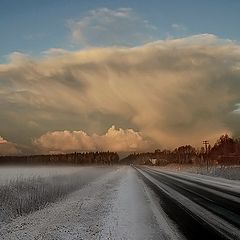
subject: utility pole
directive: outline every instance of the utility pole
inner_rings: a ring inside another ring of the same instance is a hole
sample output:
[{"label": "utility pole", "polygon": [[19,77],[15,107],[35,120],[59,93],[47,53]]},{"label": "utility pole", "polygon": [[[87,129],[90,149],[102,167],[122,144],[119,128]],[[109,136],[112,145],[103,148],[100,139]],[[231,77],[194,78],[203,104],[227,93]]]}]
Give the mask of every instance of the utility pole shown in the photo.
[{"label": "utility pole", "polygon": [[205,140],[204,139],[203,144],[205,148],[205,150],[207,165],[207,172],[208,170],[209,164],[208,160],[209,162],[207,155],[208,151],[209,141]]}]

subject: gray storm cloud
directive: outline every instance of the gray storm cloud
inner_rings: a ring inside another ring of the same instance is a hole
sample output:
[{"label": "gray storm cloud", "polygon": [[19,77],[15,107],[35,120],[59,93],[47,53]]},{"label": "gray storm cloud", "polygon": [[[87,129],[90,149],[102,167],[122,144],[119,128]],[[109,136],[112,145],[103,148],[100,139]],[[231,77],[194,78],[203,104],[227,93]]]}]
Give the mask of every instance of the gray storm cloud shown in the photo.
[{"label": "gray storm cloud", "polygon": [[[1,111],[0,116],[3,121],[0,128],[0,134],[9,135],[11,141],[24,141],[25,138],[34,139],[48,132],[74,130],[101,135],[113,124],[124,129],[131,128],[142,133],[142,137],[151,140],[153,144],[163,147],[173,147],[179,144],[189,144],[199,145],[203,139],[215,140],[221,133],[239,134],[238,122],[239,118],[238,103],[240,103],[240,45],[230,40],[223,40],[209,34],[205,34],[184,38],[171,40],[159,41],[132,48],[113,47],[109,48],[96,48],[72,52],[60,51],[56,54],[51,51],[40,58],[34,58],[17,53],[11,55],[9,63],[0,65],[0,93]],[[19,139],[14,140],[14,131],[21,133]],[[112,143],[108,143],[110,148]]]}]

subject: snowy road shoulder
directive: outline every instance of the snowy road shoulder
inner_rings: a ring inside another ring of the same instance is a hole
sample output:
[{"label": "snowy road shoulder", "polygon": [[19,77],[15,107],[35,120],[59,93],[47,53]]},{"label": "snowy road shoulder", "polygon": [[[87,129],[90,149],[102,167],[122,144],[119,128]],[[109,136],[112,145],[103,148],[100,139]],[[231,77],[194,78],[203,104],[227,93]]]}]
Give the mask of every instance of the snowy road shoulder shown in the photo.
[{"label": "snowy road shoulder", "polygon": [[19,217],[12,222],[3,226],[0,230],[0,239],[7,240],[12,240],[20,239],[22,240],[39,239],[50,240],[93,239],[135,239],[139,240],[148,239],[159,239],[159,235],[164,239],[175,239],[178,234],[171,224],[170,220],[159,210],[158,202],[154,198],[153,193],[144,186],[144,184],[139,178],[136,171],[130,167],[119,167],[114,169],[110,169],[109,172],[86,185],[81,189],[69,195],[67,199],[53,204],[46,208],[24,217]]},{"label": "snowy road shoulder", "polygon": [[111,239],[141,240],[150,239],[184,239],[175,227],[171,221],[166,215],[161,208],[159,202],[155,195],[137,175],[135,169],[129,167],[125,169],[124,176],[120,182],[114,197],[114,204],[111,212],[106,221],[105,236],[111,236]]}]

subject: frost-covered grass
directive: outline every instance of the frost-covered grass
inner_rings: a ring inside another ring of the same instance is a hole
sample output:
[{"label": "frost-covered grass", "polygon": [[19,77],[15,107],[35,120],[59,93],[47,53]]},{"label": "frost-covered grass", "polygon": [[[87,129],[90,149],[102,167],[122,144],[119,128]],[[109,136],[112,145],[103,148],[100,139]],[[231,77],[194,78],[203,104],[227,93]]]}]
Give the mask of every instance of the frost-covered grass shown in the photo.
[{"label": "frost-covered grass", "polygon": [[215,177],[219,177],[228,179],[233,180],[240,180],[240,166],[211,166],[207,169],[206,167],[201,167],[197,168],[193,171],[190,171],[196,173],[206,175]]},{"label": "frost-covered grass", "polygon": [[78,189],[81,184],[81,182],[78,174],[74,174],[69,176],[57,176],[50,178],[45,179],[40,177],[14,179],[7,184],[0,186],[0,220],[5,222],[22,215],[28,214],[46,206],[46,205],[62,198],[69,193]]},{"label": "frost-covered grass", "polygon": [[172,171],[177,172],[184,172],[195,173],[199,174],[204,175],[215,177],[219,177],[232,180],[240,180],[240,166],[209,166],[208,170],[206,166],[202,166],[190,164],[171,164],[161,167],[156,166],[151,168],[157,169],[158,168],[162,170]]},{"label": "frost-covered grass", "polygon": [[[8,222],[19,216],[25,215],[45,207],[47,205],[63,198],[68,194],[79,189],[83,185],[102,174],[107,170],[103,168],[95,169],[89,167],[83,168],[73,168],[65,167],[52,169],[50,170],[46,167],[40,170],[37,168],[31,168],[31,171],[24,169],[20,170],[21,174],[17,174],[13,175],[9,178],[3,179],[0,185],[0,225],[4,222]],[[25,170],[25,176],[22,174]],[[66,174],[58,174],[63,172]]]}]

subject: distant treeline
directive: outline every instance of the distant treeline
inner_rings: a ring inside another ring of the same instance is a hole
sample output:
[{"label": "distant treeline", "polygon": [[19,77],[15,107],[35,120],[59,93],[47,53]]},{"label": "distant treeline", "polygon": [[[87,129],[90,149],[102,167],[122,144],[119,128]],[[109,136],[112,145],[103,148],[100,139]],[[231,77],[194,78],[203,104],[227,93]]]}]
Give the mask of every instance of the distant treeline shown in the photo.
[{"label": "distant treeline", "polygon": [[139,164],[162,165],[166,165],[170,163],[187,164],[198,164],[202,165],[206,164],[233,165],[235,164],[238,165],[240,164],[240,138],[230,138],[227,134],[221,136],[213,146],[207,145],[199,149],[197,149],[190,145],[181,146],[173,150],[160,150],[158,149],[153,152],[137,153],[131,154],[122,160],[122,163],[131,164]]},{"label": "distant treeline", "polygon": [[40,164],[49,165],[59,165],[71,164],[75,165],[88,164],[103,164],[108,165],[115,164],[119,162],[119,157],[117,153],[115,152],[95,152],[79,153],[75,152],[76,153],[63,154],[45,155],[41,155],[19,156],[0,156],[0,165],[7,165],[11,164],[16,165],[23,165],[21,164],[30,165],[34,164],[37,165],[42,165]]},{"label": "distant treeline", "polygon": [[227,134],[220,137],[213,146],[207,145],[199,149],[197,149],[190,145],[181,146],[173,150],[168,150],[166,149],[162,150],[158,149],[153,152],[135,153],[129,155],[125,158],[119,161],[119,155],[115,152],[93,152],[60,154],[46,155],[15,156],[0,156],[0,165],[7,165],[11,164],[16,165],[27,164],[31,165],[32,164],[39,165],[43,164],[56,165],[73,164],[77,165],[84,164],[103,164],[107,165],[116,164],[142,164],[165,165],[170,163],[189,164],[210,164],[231,165],[235,164],[240,165],[240,138],[231,138]]}]

